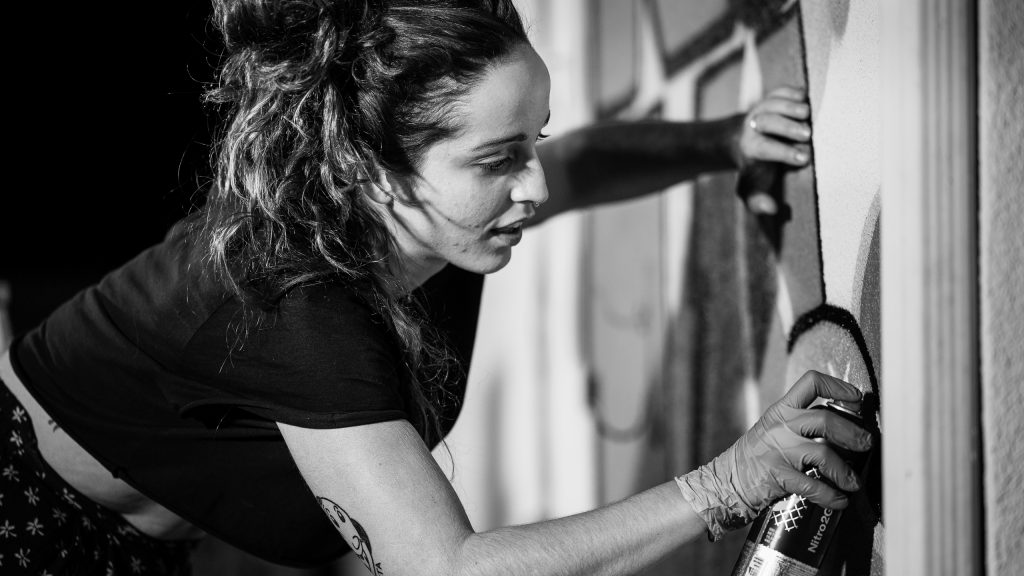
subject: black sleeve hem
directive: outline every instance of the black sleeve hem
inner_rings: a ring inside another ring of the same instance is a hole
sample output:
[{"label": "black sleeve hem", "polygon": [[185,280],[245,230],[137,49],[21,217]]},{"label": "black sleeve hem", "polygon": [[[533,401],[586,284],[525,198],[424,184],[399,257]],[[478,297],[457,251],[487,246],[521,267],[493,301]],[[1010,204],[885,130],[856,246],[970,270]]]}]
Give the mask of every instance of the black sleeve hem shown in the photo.
[{"label": "black sleeve hem", "polygon": [[194,417],[206,409],[237,407],[269,421],[282,423],[303,428],[320,429],[342,428],[402,419],[409,419],[405,411],[397,409],[379,409],[348,412],[332,412],[318,413],[284,407],[274,403],[256,400],[246,400],[225,397],[221,398],[208,398],[191,402],[181,407],[178,412],[181,417]]}]

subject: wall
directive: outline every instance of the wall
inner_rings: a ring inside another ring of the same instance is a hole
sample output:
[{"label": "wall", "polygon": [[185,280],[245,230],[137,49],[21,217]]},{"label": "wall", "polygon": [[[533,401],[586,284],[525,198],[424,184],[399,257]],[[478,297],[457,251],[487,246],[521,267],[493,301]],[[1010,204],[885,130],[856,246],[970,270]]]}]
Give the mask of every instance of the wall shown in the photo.
[{"label": "wall", "polygon": [[978,88],[979,104],[979,190],[982,419],[984,438],[984,470],[986,553],[987,573],[993,576],[1019,571],[1024,562],[1024,550],[1020,536],[1024,530],[1024,444],[1020,440],[1024,435],[1024,289],[1024,230],[1024,193],[1024,95],[1024,6],[1013,0],[982,0],[979,4]]},{"label": "wall", "polygon": [[[647,440],[645,469],[657,471],[633,481],[636,489],[671,470],[687,470],[720,453],[805,371],[811,368],[846,378],[866,392],[878,393],[879,347],[879,273],[878,225],[881,208],[878,146],[878,3],[732,2],[696,31],[687,43],[657,51],[668,76],[659,97],[649,103],[648,114],[663,114],[687,85],[692,118],[716,118],[742,110],[765,93],[783,84],[806,87],[812,108],[813,166],[783,174],[774,189],[789,209],[784,218],[756,218],[745,212],[739,199],[749,182],[728,172],[698,178],[692,191],[688,249],[683,262],[667,262],[668,269],[683,266],[681,305],[668,324],[671,328],[662,361],[664,378],[654,394],[674,400],[665,413],[655,414]],[[881,573],[884,567],[878,465],[870,490],[857,515],[847,515],[842,551],[848,574]],[[715,545],[695,541],[664,564],[665,574],[694,563],[712,574],[731,570],[743,534],[737,533]],[[666,14],[663,3],[639,2],[636,11],[666,29],[688,21],[684,10]],[[603,232],[621,231],[627,208],[622,208]],[[620,365],[623,355],[595,357],[596,365]],[[611,101],[608,116],[622,116]],[[639,241],[630,239],[634,253],[640,253]],[[628,388],[636,383],[621,380],[618,385]],[[624,262],[610,261],[609,270]]]}]

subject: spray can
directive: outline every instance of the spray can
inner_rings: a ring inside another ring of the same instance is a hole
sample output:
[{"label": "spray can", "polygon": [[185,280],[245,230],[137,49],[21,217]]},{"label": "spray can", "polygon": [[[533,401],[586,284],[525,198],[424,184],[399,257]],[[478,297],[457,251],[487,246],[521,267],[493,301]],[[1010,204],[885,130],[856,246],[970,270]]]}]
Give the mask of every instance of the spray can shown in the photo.
[{"label": "spray can", "polygon": [[[732,576],[818,576],[820,567],[838,526],[842,511],[822,507],[798,495],[791,495],[780,500],[756,518],[751,524],[739,558],[732,572]],[[857,472],[863,476],[870,453],[849,451],[836,447],[835,451]],[[838,403],[828,401],[812,408],[829,410],[860,425],[865,425],[860,413]],[[823,478],[816,468],[811,468],[807,474],[819,479]]]}]

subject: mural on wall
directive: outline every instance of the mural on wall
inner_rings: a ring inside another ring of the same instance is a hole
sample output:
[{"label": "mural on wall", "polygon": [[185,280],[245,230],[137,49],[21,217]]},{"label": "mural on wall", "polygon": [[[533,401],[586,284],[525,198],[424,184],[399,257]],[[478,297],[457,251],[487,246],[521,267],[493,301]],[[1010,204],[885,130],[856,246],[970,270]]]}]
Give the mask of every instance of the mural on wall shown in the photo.
[{"label": "mural on wall", "polygon": [[[814,369],[842,377],[876,400],[880,367],[879,316],[879,217],[878,2],[717,1],[680,3],[639,0],[632,2],[597,2],[594,93],[601,118],[635,117],[639,105],[648,116],[664,116],[683,82],[692,93],[691,118],[716,118],[743,110],[761,95],[785,84],[806,88],[812,112],[812,163],[808,168],[752,178],[745,174],[723,173],[700,177],[693,187],[680,307],[660,329],[661,376],[643,389],[635,409],[628,439],[607,433],[602,448],[609,460],[632,441],[641,471],[627,480],[643,486],[697,466],[724,450],[806,370]],[[884,571],[884,528],[881,523],[880,458],[876,450],[868,486],[843,517],[841,547],[833,547],[825,573],[880,574]],[[738,556],[745,530],[714,544],[699,542],[688,546],[659,566],[657,574],[675,574],[681,566],[702,566],[706,574],[727,574]],[[612,215],[597,214],[590,228],[593,242],[610,233],[621,240],[623,226],[641,233],[637,242],[649,244],[650,222],[662,222],[657,208],[637,203]],[[608,376],[621,369],[621,358],[600,353],[622,338],[620,326],[592,321],[595,371]],[[738,197],[766,185],[784,204],[779,216],[757,218],[746,211]],[[608,250],[600,250],[603,264],[595,263],[594,316],[600,318],[610,298],[601,298],[600,282],[625,283],[609,278],[621,263],[607,261]],[[599,380],[599,396],[614,398],[616,384],[608,377]],[[632,60],[637,71],[624,77],[615,73]],[[868,416],[878,421],[877,402],[868,402]],[[630,227],[628,217],[643,221],[646,208],[648,224]],[[623,253],[642,254],[645,247],[619,248]],[[643,70],[662,73],[653,83]],[[615,420],[615,413],[605,413],[597,421]],[[621,383],[618,394],[637,384]],[[610,31],[624,29],[631,33],[610,35]]]}]

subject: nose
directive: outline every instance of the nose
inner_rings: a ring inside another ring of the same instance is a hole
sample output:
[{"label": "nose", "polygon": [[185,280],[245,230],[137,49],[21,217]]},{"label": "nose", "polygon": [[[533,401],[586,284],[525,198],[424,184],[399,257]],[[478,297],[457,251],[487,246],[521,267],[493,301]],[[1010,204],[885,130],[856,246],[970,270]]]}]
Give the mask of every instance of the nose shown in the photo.
[{"label": "nose", "polygon": [[527,163],[511,192],[511,199],[515,202],[527,202],[539,205],[548,199],[548,190],[544,171],[538,158],[536,156]]}]

